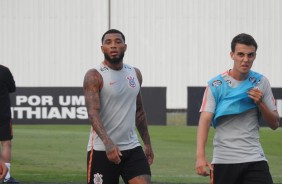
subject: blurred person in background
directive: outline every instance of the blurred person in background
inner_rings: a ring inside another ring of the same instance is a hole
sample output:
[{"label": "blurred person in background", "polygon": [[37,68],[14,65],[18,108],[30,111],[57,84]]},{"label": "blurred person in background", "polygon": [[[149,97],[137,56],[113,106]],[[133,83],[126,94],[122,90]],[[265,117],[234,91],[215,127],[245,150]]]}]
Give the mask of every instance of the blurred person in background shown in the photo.
[{"label": "blurred person in background", "polygon": [[10,93],[15,92],[16,88],[14,79],[12,74],[8,68],[2,65],[0,65],[0,139],[2,148],[1,151],[1,155],[0,157],[5,164],[8,169],[5,177],[3,182],[6,183],[18,183],[11,175],[10,171],[11,169],[12,142],[11,141],[13,138],[13,132],[12,127],[11,114]]},{"label": "blurred person in background", "polygon": [[[209,81],[204,94],[203,99],[197,134],[196,170],[199,175],[210,176],[212,184],[273,184],[272,177],[269,171],[269,166],[259,139],[259,121],[261,117],[273,131],[279,127],[279,117],[269,81],[266,77],[261,74],[251,70],[253,64],[256,57],[257,44],[254,38],[250,35],[243,33],[234,37],[231,43],[231,50],[230,55],[233,62],[233,68],[213,78]],[[211,164],[206,158],[205,150],[210,124],[215,128],[215,133],[213,143],[214,147],[213,154],[213,158]]]}]

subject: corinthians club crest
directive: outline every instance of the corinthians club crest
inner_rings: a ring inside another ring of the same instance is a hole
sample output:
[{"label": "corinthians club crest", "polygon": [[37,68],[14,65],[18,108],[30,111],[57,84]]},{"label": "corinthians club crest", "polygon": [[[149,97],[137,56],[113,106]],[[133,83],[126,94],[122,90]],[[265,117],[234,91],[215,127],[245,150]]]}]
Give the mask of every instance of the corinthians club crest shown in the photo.
[{"label": "corinthians club crest", "polygon": [[96,174],[94,174],[94,179],[93,180],[94,184],[102,184],[103,182],[103,178],[102,180],[103,175],[98,173]]},{"label": "corinthians club crest", "polygon": [[129,86],[132,88],[136,87],[136,84],[133,76],[128,76],[127,78]]}]

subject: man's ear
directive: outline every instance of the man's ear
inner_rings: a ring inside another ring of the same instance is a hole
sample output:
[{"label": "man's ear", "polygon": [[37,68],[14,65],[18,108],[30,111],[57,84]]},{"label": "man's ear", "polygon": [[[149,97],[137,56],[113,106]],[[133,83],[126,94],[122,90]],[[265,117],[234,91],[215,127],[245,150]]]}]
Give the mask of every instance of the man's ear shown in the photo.
[{"label": "man's ear", "polygon": [[234,60],[233,58],[234,56],[234,52],[231,51],[230,54],[231,59]]}]

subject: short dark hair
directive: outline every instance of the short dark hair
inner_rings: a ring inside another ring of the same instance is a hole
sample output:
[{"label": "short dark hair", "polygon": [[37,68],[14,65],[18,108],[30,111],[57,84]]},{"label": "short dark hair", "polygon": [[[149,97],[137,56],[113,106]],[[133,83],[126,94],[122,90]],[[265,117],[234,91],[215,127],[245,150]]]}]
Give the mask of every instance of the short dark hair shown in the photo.
[{"label": "short dark hair", "polygon": [[254,38],[250,35],[245,33],[242,33],[234,37],[231,43],[231,51],[234,52],[235,50],[236,44],[242,44],[250,46],[254,46],[257,51],[258,46]]},{"label": "short dark hair", "polygon": [[102,45],[103,44],[104,38],[106,34],[116,33],[121,34],[122,37],[124,42],[125,42],[125,38],[124,34],[120,31],[115,29],[111,29],[107,31],[103,34],[101,41],[102,41]]}]

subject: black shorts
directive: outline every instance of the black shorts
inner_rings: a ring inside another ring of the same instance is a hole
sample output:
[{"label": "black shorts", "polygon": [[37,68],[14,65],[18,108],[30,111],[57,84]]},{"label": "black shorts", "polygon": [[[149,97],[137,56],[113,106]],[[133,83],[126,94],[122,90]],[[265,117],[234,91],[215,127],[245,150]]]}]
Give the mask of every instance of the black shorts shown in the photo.
[{"label": "black shorts", "polygon": [[13,133],[12,124],[11,120],[6,120],[4,121],[0,121],[0,141],[3,141],[12,140],[13,136]]},{"label": "black shorts", "polygon": [[150,167],[147,159],[141,146],[135,148],[130,150],[121,151],[122,154],[121,159],[121,163],[118,165],[108,160],[107,156],[105,151],[99,151],[93,150],[91,158],[91,151],[88,152],[87,161],[87,184],[94,184],[94,180],[98,181],[103,180],[102,184],[118,184],[120,175],[126,184],[129,180],[137,176],[142,175],[151,175]]},{"label": "black shorts", "polygon": [[268,163],[265,161],[259,161],[257,162],[253,162],[234,164],[214,164],[214,172],[210,174],[213,176],[210,181],[214,180],[212,184],[273,184],[272,178],[269,169]]}]

